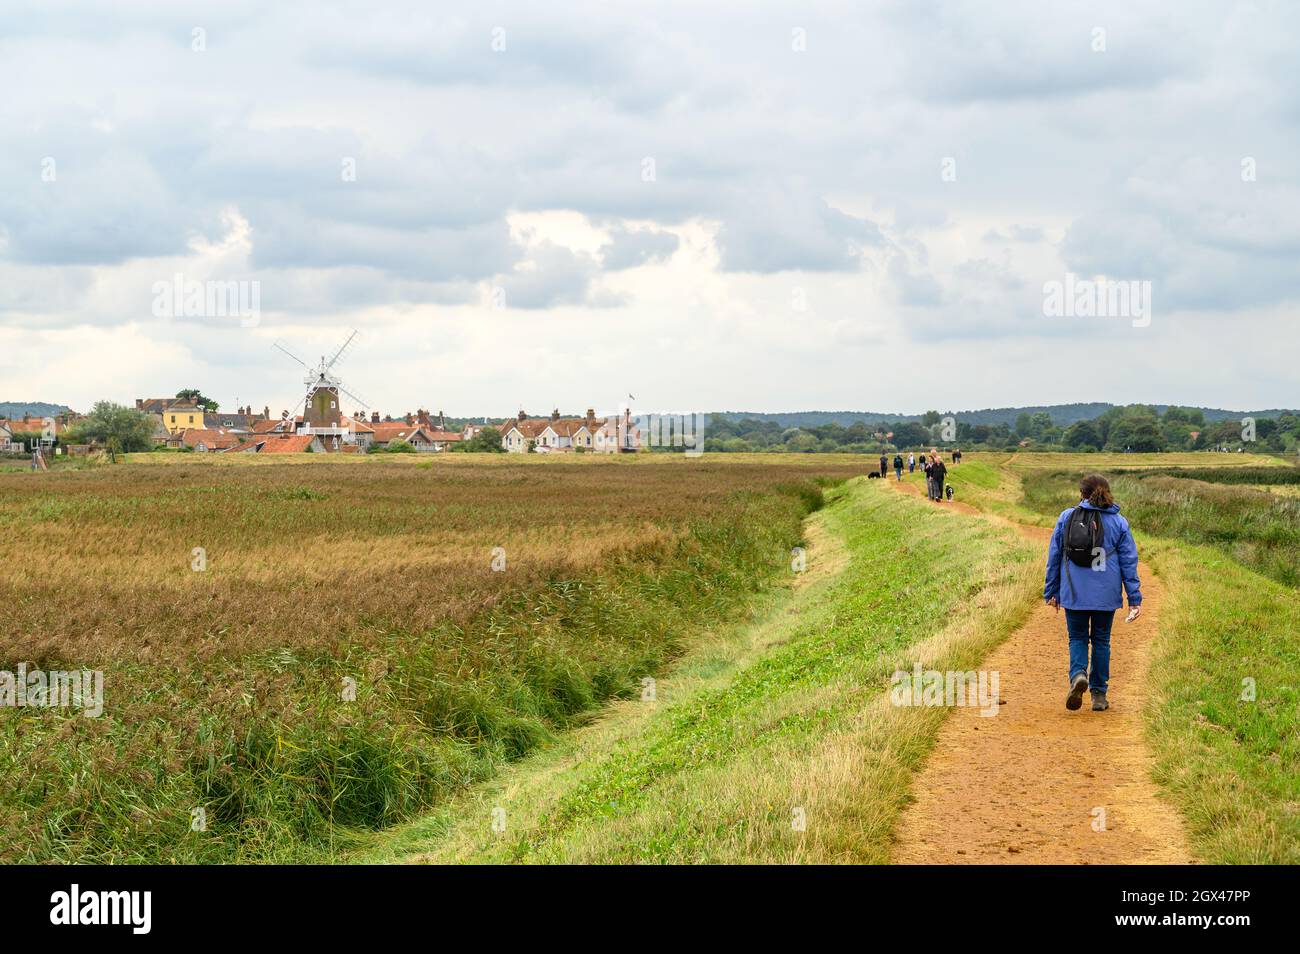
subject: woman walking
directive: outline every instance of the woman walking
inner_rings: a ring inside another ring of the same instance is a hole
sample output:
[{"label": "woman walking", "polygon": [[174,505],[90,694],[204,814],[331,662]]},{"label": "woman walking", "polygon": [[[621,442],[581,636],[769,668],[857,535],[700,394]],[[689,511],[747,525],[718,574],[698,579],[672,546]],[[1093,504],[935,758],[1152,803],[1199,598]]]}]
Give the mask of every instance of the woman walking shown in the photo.
[{"label": "woman walking", "polygon": [[1115,611],[1123,605],[1123,594],[1127,594],[1130,611],[1125,621],[1131,622],[1139,616],[1142,599],[1138,574],[1138,552],[1127,520],[1120,515],[1106,478],[1096,473],[1083,478],[1079,485],[1080,503],[1060,514],[1049,546],[1043,599],[1058,610],[1064,607],[1069,641],[1069,691],[1065,708],[1079,710],[1085,689],[1090,690],[1094,712],[1109,709],[1107,695],[1109,678],[1110,638]]},{"label": "woman walking", "polygon": [[944,485],[946,477],[946,467],[936,449],[932,450],[928,469],[930,493],[931,499],[937,502],[943,502]]}]

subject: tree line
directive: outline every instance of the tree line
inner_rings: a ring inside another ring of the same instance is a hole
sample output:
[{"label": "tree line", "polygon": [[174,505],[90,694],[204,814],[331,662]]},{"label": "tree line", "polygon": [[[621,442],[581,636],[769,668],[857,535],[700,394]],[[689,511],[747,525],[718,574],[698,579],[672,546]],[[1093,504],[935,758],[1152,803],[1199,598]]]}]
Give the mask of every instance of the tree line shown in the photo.
[{"label": "tree line", "polygon": [[963,421],[960,414],[928,411],[919,420],[884,423],[856,422],[846,426],[836,421],[818,426],[788,427],[775,422],[747,418],[732,421],[719,414],[711,415],[705,430],[705,452],[877,453],[942,446],[1007,450],[1145,452],[1215,450],[1278,453],[1294,453],[1300,443],[1300,417],[1286,412],[1277,416],[1207,422],[1201,409],[1170,406],[1162,414],[1154,406],[1137,404],[1110,408],[1093,418],[1058,426],[1047,411],[1020,413],[1012,426],[1005,424],[974,424]]}]

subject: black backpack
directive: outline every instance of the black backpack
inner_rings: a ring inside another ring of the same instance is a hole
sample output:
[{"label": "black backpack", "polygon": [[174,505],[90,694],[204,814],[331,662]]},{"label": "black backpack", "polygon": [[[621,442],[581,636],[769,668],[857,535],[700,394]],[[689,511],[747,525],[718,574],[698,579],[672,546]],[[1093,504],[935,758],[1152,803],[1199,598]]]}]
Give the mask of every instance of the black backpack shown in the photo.
[{"label": "black backpack", "polygon": [[1075,507],[1068,518],[1064,534],[1064,553],[1069,560],[1078,566],[1091,567],[1095,558],[1095,551],[1103,547],[1103,530],[1100,511],[1086,508]]}]

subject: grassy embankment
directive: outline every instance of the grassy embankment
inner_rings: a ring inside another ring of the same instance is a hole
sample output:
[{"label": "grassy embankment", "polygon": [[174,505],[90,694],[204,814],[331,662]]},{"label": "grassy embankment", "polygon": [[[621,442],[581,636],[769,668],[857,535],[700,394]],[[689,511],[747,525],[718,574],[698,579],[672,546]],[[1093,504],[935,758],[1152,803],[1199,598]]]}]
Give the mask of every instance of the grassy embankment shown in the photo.
[{"label": "grassy embankment", "polygon": [[[300,463],[219,466],[196,456],[167,466],[120,466],[65,473],[0,475],[0,601],[6,608],[0,669],[103,670],[104,715],[87,719],[76,709],[0,709],[0,859],[7,861],[221,861],[313,858],[331,850],[340,832],[382,828],[436,804],[579,723],[601,703],[633,692],[643,676],[660,671],[716,619],[738,614],[787,570],[790,547],[801,539],[803,518],[821,499],[814,477],[852,475],[858,463],[823,461],[815,468],[765,460],[732,465],[700,461],[363,461],[341,467]],[[492,548],[503,547],[507,568],[491,570]],[[206,570],[192,571],[195,547],[206,550]],[[206,813],[205,830],[191,830],[199,807]]]},{"label": "grassy embankment", "polygon": [[[1154,692],[1147,709],[1150,739],[1157,762],[1156,778],[1183,811],[1197,855],[1215,863],[1300,863],[1300,596],[1295,587],[1300,575],[1300,502],[1253,489],[1251,485],[1294,486],[1300,472],[1290,468],[1232,469],[1196,471],[1194,480],[1176,471],[1145,476],[1123,474],[1112,482],[1117,499],[1136,528],[1143,554],[1165,581],[1170,605],[1165,609],[1152,672]],[[1053,516],[1070,503],[1070,490],[1078,472],[1040,472],[1025,478],[1026,502]]]},{"label": "grassy embankment", "polygon": [[[1009,526],[963,520],[957,533],[954,515],[873,481],[860,480],[828,492],[829,505],[811,519],[808,579],[788,599],[775,603],[760,624],[718,628],[715,640],[691,653],[657,687],[656,700],[623,702],[607,717],[410,825],[383,834],[353,860],[550,862],[886,862],[894,823],[947,710],[891,707],[886,694],[890,675],[899,668],[971,669],[1024,619],[1038,581],[1035,554]],[[997,476],[965,464],[974,479]]]}]

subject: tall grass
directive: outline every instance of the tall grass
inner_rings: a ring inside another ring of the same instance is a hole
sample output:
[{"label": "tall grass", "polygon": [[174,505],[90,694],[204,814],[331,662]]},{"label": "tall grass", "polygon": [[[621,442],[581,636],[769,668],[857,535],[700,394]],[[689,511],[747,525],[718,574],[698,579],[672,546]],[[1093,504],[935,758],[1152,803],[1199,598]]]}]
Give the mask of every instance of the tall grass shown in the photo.
[{"label": "tall grass", "polygon": [[[1137,530],[1154,535],[1172,537],[1218,549],[1243,565],[1290,586],[1300,585],[1300,500],[1236,485],[1231,471],[1213,475],[1224,483],[1212,483],[1182,476],[1122,474],[1112,479],[1112,490],[1126,517]],[[1026,504],[1045,514],[1055,514],[1077,502],[1078,473],[1040,472],[1026,476],[1024,483]],[[1288,468],[1246,468],[1251,484],[1259,481],[1262,474],[1276,471],[1284,484],[1298,471]]]},{"label": "tall grass", "polygon": [[[739,468],[670,460],[661,465],[456,466],[431,471],[377,461],[349,467],[217,467],[198,463],[0,479],[0,595],[14,624],[0,639],[0,670],[24,661],[48,669],[97,668],[105,672],[105,714],[97,719],[58,709],[0,709],[0,860],[81,862],[291,860],[313,857],[346,830],[384,827],[436,803],[552,738],[606,700],[625,695],[688,645],[701,626],[739,611],[786,566],[804,515],[822,499],[811,472],[778,464]],[[210,569],[190,571],[192,547],[205,546]],[[490,570],[491,547],[505,547],[507,571]]]}]

